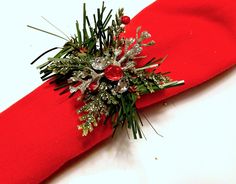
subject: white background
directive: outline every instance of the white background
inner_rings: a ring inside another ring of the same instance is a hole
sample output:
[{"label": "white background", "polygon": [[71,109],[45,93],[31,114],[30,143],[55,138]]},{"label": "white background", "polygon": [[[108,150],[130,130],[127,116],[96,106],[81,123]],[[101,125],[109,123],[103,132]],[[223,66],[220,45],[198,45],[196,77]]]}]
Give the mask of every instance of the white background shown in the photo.
[{"label": "white background", "polygon": [[[163,137],[158,136],[146,122],[143,128],[148,140],[129,140],[125,134],[108,141],[96,148],[80,159],[74,160],[47,181],[47,183],[59,184],[78,183],[119,183],[178,184],[236,184],[236,125],[235,110],[236,100],[235,95],[236,67],[197,88],[191,90],[168,100],[165,105],[159,104],[145,109],[140,113],[144,113]],[[52,36],[32,30],[25,26],[28,24],[55,32],[57,32],[40,17],[45,17],[70,35],[75,33],[75,19],[81,21],[82,13],[82,1],[69,0],[65,1],[45,0],[36,1],[20,0],[9,0],[0,5],[0,20],[1,24],[0,33],[0,49],[1,53],[0,66],[0,80],[1,84],[0,97],[0,111],[2,111],[34,89],[42,83],[37,70],[29,64],[32,60],[42,52],[50,48],[63,45],[64,41]],[[107,7],[115,10],[119,7],[124,7],[128,15],[132,17],[143,8],[155,0],[142,1],[138,0],[128,1],[123,0],[119,1],[111,0],[105,1]],[[88,13],[92,14],[100,6],[102,1],[87,0]]]}]

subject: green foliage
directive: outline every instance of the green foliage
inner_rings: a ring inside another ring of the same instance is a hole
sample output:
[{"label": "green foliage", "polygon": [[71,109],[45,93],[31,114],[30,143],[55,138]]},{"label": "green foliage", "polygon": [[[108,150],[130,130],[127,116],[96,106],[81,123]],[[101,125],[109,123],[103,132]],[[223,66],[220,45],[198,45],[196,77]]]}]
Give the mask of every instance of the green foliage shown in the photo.
[{"label": "green foliage", "polygon": [[[42,76],[42,80],[46,80],[52,78],[52,82],[58,83],[57,89],[66,88],[60,93],[63,94],[69,91],[72,95],[79,91],[83,94],[78,98],[85,103],[77,112],[82,114],[80,119],[82,123],[77,127],[83,131],[82,135],[85,136],[90,132],[105,118],[104,125],[109,118],[114,128],[114,134],[118,127],[124,127],[125,125],[132,130],[134,139],[144,137],[141,130],[142,122],[137,111],[135,103],[140,96],[144,94],[151,93],[171,87],[183,84],[183,81],[173,81],[166,75],[169,73],[156,73],[156,69],[165,58],[161,58],[157,60],[154,58],[148,62],[142,68],[136,68],[135,58],[140,57],[142,47],[154,45],[154,40],[144,44],[145,40],[151,36],[147,31],[140,32],[141,27],[137,27],[136,38],[120,38],[120,34],[124,32],[124,25],[122,25],[121,17],[124,16],[124,10],[120,8],[112,21],[112,9],[106,14],[105,12],[106,8],[103,1],[102,7],[97,9],[97,13],[93,15],[94,27],[92,27],[86,12],[86,7],[84,3],[83,8],[83,21],[82,26],[76,20],[76,35],[68,39],[50,32],[31,26],[29,27],[63,39],[67,41],[58,53],[54,57],[50,57],[47,61],[38,67]],[[123,73],[123,77],[117,81],[112,81],[105,77],[105,68],[110,65],[119,66]],[[55,47],[45,52],[35,59],[32,64],[45,54],[60,47]],[[147,72],[146,69],[153,69],[152,72]],[[89,89],[93,83],[95,89]],[[123,49],[125,53],[121,54]]]}]

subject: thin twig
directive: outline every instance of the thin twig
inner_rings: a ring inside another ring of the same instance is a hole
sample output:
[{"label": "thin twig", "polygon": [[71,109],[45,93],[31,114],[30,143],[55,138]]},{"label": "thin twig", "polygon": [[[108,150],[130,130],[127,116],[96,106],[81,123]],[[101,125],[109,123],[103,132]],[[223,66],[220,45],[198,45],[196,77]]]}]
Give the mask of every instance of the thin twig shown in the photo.
[{"label": "thin twig", "polygon": [[163,135],[159,134],[157,131],[148,119],[144,113],[142,113],[142,114],[151,127],[155,132],[155,133],[161,137],[163,137]]},{"label": "thin twig", "polygon": [[53,27],[61,33],[66,37],[67,37],[68,40],[70,40],[69,36],[68,36],[60,29],[52,23],[47,19],[46,18],[42,16],[43,19]]},{"label": "thin twig", "polygon": [[27,25],[27,27],[34,29],[38,31],[39,31],[52,35],[67,41],[69,41],[69,40],[63,37],[53,33],[40,29],[29,25]]}]

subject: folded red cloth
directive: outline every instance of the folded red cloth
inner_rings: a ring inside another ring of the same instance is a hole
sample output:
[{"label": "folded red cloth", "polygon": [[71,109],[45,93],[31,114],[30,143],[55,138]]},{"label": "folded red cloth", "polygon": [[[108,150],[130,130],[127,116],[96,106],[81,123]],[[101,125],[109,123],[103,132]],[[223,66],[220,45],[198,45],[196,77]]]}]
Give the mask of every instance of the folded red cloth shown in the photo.
[{"label": "folded red cloth", "polygon": [[[160,68],[161,71],[171,71],[171,78],[178,80],[184,79],[186,84],[182,86],[143,96],[137,103],[137,107],[140,108],[156,103],[202,83],[236,64],[236,2],[229,0],[199,0],[181,0],[177,1],[171,0],[168,1],[158,1],[147,7],[135,17],[127,27],[127,36],[133,36],[137,27],[141,25],[143,30],[148,30],[152,35],[152,39],[157,42],[156,46],[145,48],[143,54],[149,58],[169,55],[168,59],[164,62]],[[24,183],[39,183],[49,176],[69,160],[83,153],[98,143],[110,137],[112,133],[112,126],[99,126],[92,133],[85,137],[81,137],[81,132],[77,130],[78,116],[75,111],[79,105],[75,97],[68,99],[68,95],[60,95],[52,89],[55,87],[47,82],[0,114],[0,182],[5,184]]]},{"label": "folded red cloth", "polygon": [[144,48],[143,54],[149,56],[148,59],[149,59],[155,56],[163,56],[168,55],[167,59],[160,68],[161,71],[171,71],[170,77],[177,80],[185,79],[185,85],[179,87],[173,88],[152,94],[146,95],[136,104],[140,107],[143,107],[155,103],[200,84],[229,68],[235,65],[236,61],[236,2],[229,0],[199,0],[201,1],[193,0],[181,0],[179,1],[169,0],[167,1],[157,1],[142,11],[132,20],[131,25],[127,29],[128,36],[134,34],[137,26],[142,26],[143,30],[148,30],[151,34],[153,39],[158,43],[153,47]]}]

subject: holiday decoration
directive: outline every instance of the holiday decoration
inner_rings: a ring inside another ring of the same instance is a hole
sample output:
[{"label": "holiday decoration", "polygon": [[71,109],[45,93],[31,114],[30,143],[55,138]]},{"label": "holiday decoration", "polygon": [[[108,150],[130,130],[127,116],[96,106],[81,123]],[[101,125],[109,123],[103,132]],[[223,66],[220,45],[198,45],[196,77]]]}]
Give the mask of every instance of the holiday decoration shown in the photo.
[{"label": "holiday decoration", "polygon": [[[120,137],[116,143],[111,139],[113,131],[111,115],[103,126],[107,116],[103,115],[94,130],[86,136],[82,136],[82,130],[78,132],[77,125],[84,123],[79,119],[83,114],[78,115],[75,109],[80,109],[84,104],[81,89],[71,95],[68,87],[58,89],[63,86],[59,79],[53,82],[56,78],[46,81],[5,110],[0,113],[0,181],[5,184],[70,183],[66,177],[72,177],[71,182],[86,182],[88,178],[95,178],[97,183],[114,182],[110,178],[111,171],[115,171],[114,178],[117,174],[117,163],[120,170],[133,169],[135,173],[129,176],[138,182],[140,171],[137,167],[141,165],[145,167],[144,174],[149,172],[145,181],[167,181],[164,183],[171,183],[169,177],[172,173],[176,175],[175,168],[180,166],[173,161],[173,157],[189,171],[187,175],[180,169],[177,178],[180,184],[189,181],[196,181],[196,169],[203,160],[207,169],[197,173],[198,177],[206,181],[226,183],[230,180],[235,183],[234,162],[227,162],[235,159],[232,149],[235,145],[234,136],[233,108],[229,108],[228,104],[232,104],[233,95],[224,97],[220,95],[229,95],[228,89],[232,89],[234,78],[228,80],[230,76],[234,76],[236,60],[235,50],[236,46],[236,2],[231,0],[178,0],[159,0],[146,7],[141,11],[124,27],[125,33],[120,33],[119,38],[135,38],[135,34],[138,27],[143,26],[139,33],[147,30],[156,42],[156,46],[144,47],[139,56],[148,56],[145,58],[141,57],[134,60],[137,64],[134,68],[141,68],[155,57],[164,56],[159,62],[158,68],[145,69],[150,74],[156,69],[156,74],[160,71],[172,71],[167,75],[173,79],[184,79],[186,84],[176,87],[137,96],[136,107],[138,111],[144,108],[147,116],[157,117],[157,123],[152,122],[154,127],[161,123],[160,130],[164,136],[163,140],[153,143],[153,135],[146,135],[152,146],[139,141],[134,144],[125,137]],[[29,88],[16,78],[23,73],[20,69],[17,74],[13,69],[17,67],[6,50],[17,56],[15,51],[19,52],[27,58],[31,50],[25,42],[15,42],[19,37],[30,38],[30,43],[35,42],[27,32],[17,32],[17,37],[9,31],[3,43],[3,67],[7,74],[3,77],[2,90],[9,91],[9,84],[18,88],[17,82],[23,88]],[[40,0],[41,5],[60,21],[62,16],[68,20],[73,13],[80,12],[76,2],[69,8],[65,8],[65,3],[58,3],[54,5]],[[127,73],[122,70],[123,76],[119,81],[111,81],[103,75],[103,79],[109,83],[119,85],[119,90],[126,91],[120,94],[136,94],[137,89],[125,80],[121,80]],[[99,81],[93,81],[86,89],[86,93],[98,93],[97,85]],[[194,103],[201,111],[192,116],[184,111]],[[28,8],[32,10],[32,16],[38,16],[38,6],[31,4]],[[22,22],[17,18],[17,24],[10,24],[9,20],[3,22],[2,27],[16,26]],[[212,97],[208,95],[214,95],[210,101],[196,101],[199,96]],[[170,97],[176,97],[168,102],[169,106],[158,110],[162,102],[170,99]],[[78,49],[81,55],[88,54],[88,47],[82,47]],[[161,149],[160,157],[155,160],[155,167],[149,167],[151,159],[159,155]],[[102,65],[100,70],[90,67],[98,73],[103,73],[107,66]],[[183,122],[179,122],[175,116],[179,114],[180,109]],[[103,177],[92,177],[90,171],[94,171]],[[221,167],[215,167],[218,162],[216,158],[220,158],[220,163],[226,163]],[[124,55],[125,51],[123,47],[117,61]],[[24,62],[20,57],[16,57],[17,64]],[[22,18],[29,16],[28,12],[22,12]],[[17,49],[13,48],[11,43],[19,43]],[[64,85],[70,86],[67,82],[68,77],[65,75]],[[149,106],[153,104],[157,104],[155,111]],[[16,8],[14,12],[19,14],[22,9]],[[208,169],[212,170],[211,175],[205,174]],[[162,169],[164,165],[175,169]],[[80,27],[82,40],[83,27],[81,23]],[[15,84],[8,78],[15,77]],[[61,49],[61,47],[56,47],[47,51]],[[161,63],[167,54],[168,58],[165,62]],[[12,67],[6,67],[6,63],[11,63]],[[160,171],[158,175],[152,177],[156,171]],[[98,54],[93,60],[97,58],[104,57]],[[123,130],[129,125],[125,122]],[[220,147],[224,148],[222,152],[218,152]],[[6,95],[6,101],[12,99]],[[63,36],[63,40],[71,40]],[[130,141],[133,146],[129,150]],[[41,41],[47,43],[47,38]],[[159,118],[160,112],[164,118]],[[218,121],[208,122],[218,118]],[[177,181],[172,177],[172,183]],[[141,159],[142,163],[135,164]],[[89,35],[91,29],[87,28]],[[219,133],[214,130],[219,128]],[[147,134],[146,127],[143,131]],[[183,159],[178,159],[181,154]],[[73,169],[77,170],[73,175]],[[54,178],[58,181],[50,181]],[[25,75],[31,77],[30,73]],[[8,13],[13,14],[9,9]],[[96,46],[99,48],[99,41]],[[214,117],[214,112],[218,113]],[[212,158],[215,151],[216,155]],[[55,87],[58,91],[54,91]],[[158,164],[160,160],[162,164]]]},{"label": "holiday decoration", "polygon": [[[68,41],[54,57],[49,57],[47,62],[39,66],[42,80],[46,80],[51,78],[51,83],[57,83],[56,90],[63,88],[62,94],[66,92],[70,92],[72,96],[78,92],[78,99],[85,103],[78,111],[82,123],[78,125],[78,129],[82,129],[82,135],[85,136],[90,132],[100,123],[106,124],[108,119],[111,121],[115,131],[117,127],[127,125],[128,128],[132,130],[134,138],[143,136],[140,128],[142,123],[136,108],[135,104],[138,98],[142,95],[162,90],[171,87],[182,85],[185,81],[174,81],[167,76],[168,72],[162,72],[158,70],[159,66],[167,57],[157,59],[154,57],[143,65],[138,67],[138,60],[145,58],[146,56],[141,54],[144,47],[154,46],[155,42],[151,38],[151,34],[147,31],[143,31],[141,27],[137,27],[133,37],[125,37],[125,25],[130,24],[130,18],[124,14],[124,10],[120,8],[112,21],[112,10],[105,16],[105,7],[103,2],[101,9],[98,9],[97,14],[93,16],[95,26],[93,28],[86,13],[86,8],[84,3],[83,22],[83,26],[81,31],[80,24],[76,22],[77,35],[70,38],[65,38],[31,26],[31,28],[51,34]],[[45,52],[32,62],[33,63],[43,55],[52,50],[59,49],[56,47]],[[102,118],[104,122],[100,122]]]},{"label": "holiday decoration", "polygon": [[130,22],[130,17],[126,16],[122,16],[121,18],[121,22],[124,24],[129,24]]}]

